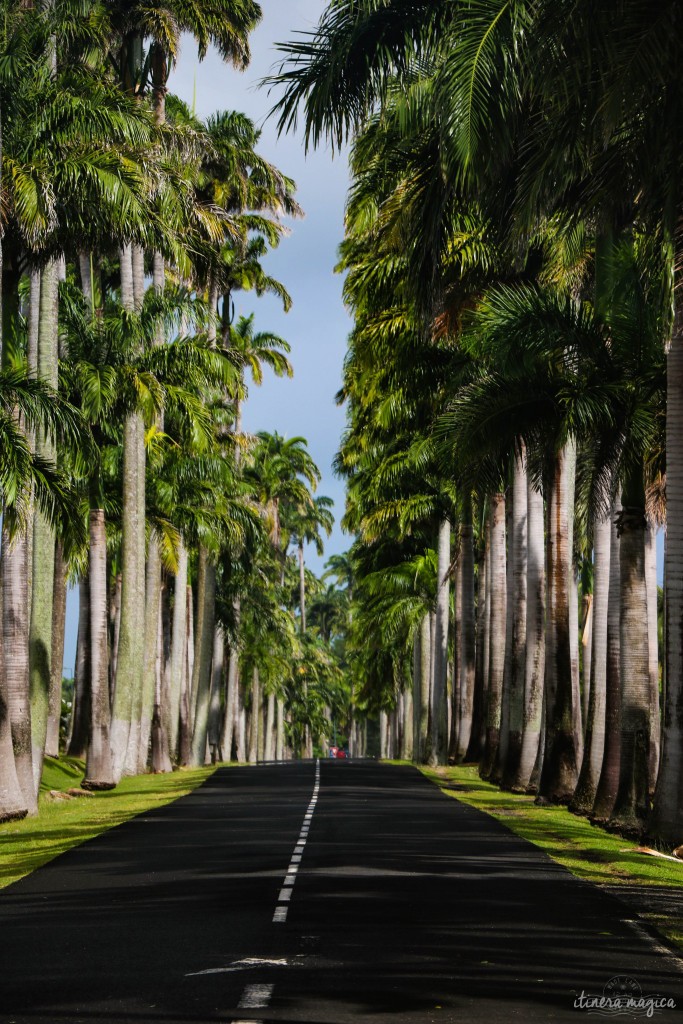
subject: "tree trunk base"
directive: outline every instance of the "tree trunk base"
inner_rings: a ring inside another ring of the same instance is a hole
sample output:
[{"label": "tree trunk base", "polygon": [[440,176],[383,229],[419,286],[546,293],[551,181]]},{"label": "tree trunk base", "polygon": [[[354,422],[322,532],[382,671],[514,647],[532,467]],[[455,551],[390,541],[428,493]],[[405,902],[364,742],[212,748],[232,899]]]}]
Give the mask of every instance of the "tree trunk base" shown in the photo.
[{"label": "tree trunk base", "polygon": [[28,813],[27,809],[19,809],[15,811],[10,811],[0,812],[0,824],[15,821],[21,820],[27,817]]},{"label": "tree trunk base", "polygon": [[101,782],[96,780],[84,779],[81,785],[82,789],[90,791],[109,791],[116,788],[116,783],[111,781],[107,782]]}]

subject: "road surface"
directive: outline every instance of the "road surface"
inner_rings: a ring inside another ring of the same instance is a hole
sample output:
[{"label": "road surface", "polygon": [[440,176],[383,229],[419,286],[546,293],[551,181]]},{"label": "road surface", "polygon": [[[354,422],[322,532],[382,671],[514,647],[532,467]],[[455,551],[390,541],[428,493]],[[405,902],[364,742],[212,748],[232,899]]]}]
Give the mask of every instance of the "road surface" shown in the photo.
[{"label": "road surface", "polygon": [[[18,1024],[188,1024],[192,1022],[305,1022],[311,1024],[429,1024],[578,1021],[592,1016],[593,998],[652,997],[665,1002],[658,1021],[681,1020],[683,1007],[682,962],[654,940],[622,902],[573,876],[495,820],[442,794],[414,769],[363,762],[326,761],[219,770],[203,787],[182,800],[131,821],[66,854],[0,894],[0,1021]],[[638,1003],[620,1019],[646,1019],[647,1002]]]}]

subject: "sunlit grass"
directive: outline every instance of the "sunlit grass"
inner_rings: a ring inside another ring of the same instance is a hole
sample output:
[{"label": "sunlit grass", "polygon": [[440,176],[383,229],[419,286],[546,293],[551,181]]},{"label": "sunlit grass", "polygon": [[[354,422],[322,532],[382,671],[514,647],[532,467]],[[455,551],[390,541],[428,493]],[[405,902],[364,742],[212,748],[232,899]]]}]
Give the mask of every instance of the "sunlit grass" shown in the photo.
[{"label": "sunlit grass", "polygon": [[[585,818],[571,813],[564,807],[549,805],[536,805],[533,796],[508,793],[481,779],[475,765],[433,769],[421,767],[421,771],[450,796],[492,815],[519,836],[535,844],[577,876],[602,885],[641,886],[680,888],[683,884],[683,864],[650,856],[637,852],[638,844],[593,825]],[[673,907],[671,915],[647,914],[648,918],[683,949],[683,923]]]},{"label": "sunlit grass", "polygon": [[57,759],[47,758],[42,780],[38,816],[0,825],[0,888],[6,887],[67,850],[139,814],[164,805],[190,793],[204,782],[215,770],[214,766],[165,774],[137,776],[123,779],[116,789],[91,796],[58,801],[48,795],[51,790],[65,791],[71,788],[78,788],[83,777],[83,763],[74,759]]}]

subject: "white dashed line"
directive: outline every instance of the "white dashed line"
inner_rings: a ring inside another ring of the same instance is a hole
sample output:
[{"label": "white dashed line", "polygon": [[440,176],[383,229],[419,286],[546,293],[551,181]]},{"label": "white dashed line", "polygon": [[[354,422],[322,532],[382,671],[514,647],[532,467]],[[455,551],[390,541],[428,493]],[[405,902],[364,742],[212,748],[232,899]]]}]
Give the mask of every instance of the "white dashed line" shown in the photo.
[{"label": "white dashed line", "polygon": [[274,984],[255,984],[246,986],[237,1008],[244,1009],[257,1009],[266,1008],[269,1004],[272,994],[274,988]]},{"label": "white dashed line", "polygon": [[[278,904],[288,904],[291,899],[293,889],[308,836],[310,826],[316,806],[320,785],[320,764],[317,760],[316,765],[313,795],[305,814],[303,824],[281,889],[278,898]],[[272,923],[284,923],[287,919],[288,906],[278,905],[275,910]]]}]

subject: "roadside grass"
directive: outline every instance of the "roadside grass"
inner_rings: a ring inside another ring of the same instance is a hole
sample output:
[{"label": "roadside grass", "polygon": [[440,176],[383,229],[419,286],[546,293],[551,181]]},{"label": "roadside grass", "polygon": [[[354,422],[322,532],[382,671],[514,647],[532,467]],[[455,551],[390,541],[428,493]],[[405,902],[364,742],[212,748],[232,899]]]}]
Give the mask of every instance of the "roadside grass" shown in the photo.
[{"label": "roadside grass", "polygon": [[508,793],[481,779],[476,766],[461,766],[432,769],[420,766],[420,771],[449,795],[496,818],[517,835],[533,843],[575,875],[602,886],[619,887],[624,891],[616,893],[635,903],[640,914],[683,950],[683,916],[680,901],[674,900],[674,892],[662,893],[661,889],[680,890],[683,885],[683,864],[650,856],[637,852],[638,844],[593,825],[585,818],[571,813],[564,807],[535,805],[533,796]]},{"label": "roadside grass", "polygon": [[92,796],[67,799],[56,799],[50,796],[50,791],[65,792],[71,788],[78,789],[84,773],[84,762],[67,758],[46,758],[39,799],[38,816],[0,825],[0,889],[6,887],[69,849],[142,813],[169,803],[188,794],[201,785],[214,771],[217,766],[178,771],[171,774],[148,775],[124,778],[114,790],[96,793]]}]

